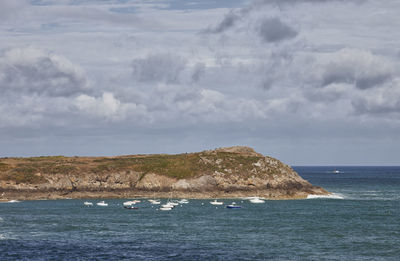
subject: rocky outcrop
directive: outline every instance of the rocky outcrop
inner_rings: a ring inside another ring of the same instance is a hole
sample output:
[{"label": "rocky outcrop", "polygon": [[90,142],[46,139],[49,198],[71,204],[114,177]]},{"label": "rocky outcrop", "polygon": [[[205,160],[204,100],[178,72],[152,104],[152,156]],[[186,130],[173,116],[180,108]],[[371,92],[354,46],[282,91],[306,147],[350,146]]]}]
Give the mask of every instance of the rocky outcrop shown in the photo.
[{"label": "rocky outcrop", "polygon": [[276,159],[264,156],[251,148],[236,146],[237,147],[221,148],[197,153],[174,155],[139,155],[104,158],[79,158],[53,157],[18,159],[0,159],[2,166],[0,170],[0,191],[9,192],[22,192],[27,193],[40,192],[65,193],[69,195],[85,195],[84,191],[99,196],[112,192],[125,196],[129,193],[141,193],[150,192],[160,194],[170,192],[185,193],[186,197],[209,197],[252,196],[256,195],[271,198],[303,198],[310,194],[329,194],[324,189],[314,186],[299,176],[292,168]]}]

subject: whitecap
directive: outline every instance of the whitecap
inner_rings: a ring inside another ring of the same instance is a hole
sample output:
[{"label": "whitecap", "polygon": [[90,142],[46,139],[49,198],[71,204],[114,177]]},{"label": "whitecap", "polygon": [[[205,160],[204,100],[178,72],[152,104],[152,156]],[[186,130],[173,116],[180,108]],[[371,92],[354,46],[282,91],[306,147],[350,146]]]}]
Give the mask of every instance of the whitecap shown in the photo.
[{"label": "whitecap", "polygon": [[343,196],[338,194],[332,193],[333,194],[325,195],[317,195],[309,194],[307,197],[307,199],[321,199],[319,198],[326,199],[344,199],[344,197]]}]

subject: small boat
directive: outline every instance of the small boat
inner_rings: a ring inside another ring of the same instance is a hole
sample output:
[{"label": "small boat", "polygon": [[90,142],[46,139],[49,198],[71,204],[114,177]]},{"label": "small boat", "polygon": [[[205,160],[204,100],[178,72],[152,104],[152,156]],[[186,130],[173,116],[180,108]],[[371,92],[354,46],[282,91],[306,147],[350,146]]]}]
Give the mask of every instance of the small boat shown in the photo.
[{"label": "small boat", "polygon": [[99,206],[108,206],[108,203],[106,203],[103,201],[99,202],[96,204]]},{"label": "small boat", "polygon": [[158,209],[164,211],[168,211],[172,210],[172,207],[162,207]]},{"label": "small boat", "polygon": [[340,172],[340,171],[335,169],[333,172],[335,174],[339,174]]},{"label": "small boat", "polygon": [[215,205],[223,205],[223,202],[220,202],[215,199],[215,200],[210,202],[210,204]]},{"label": "small boat", "polygon": [[252,203],[265,203],[265,200],[263,200],[258,197],[254,197],[253,199],[252,197],[249,201]]},{"label": "small boat", "polygon": [[134,201],[125,201],[127,202],[123,202],[123,206],[130,206],[136,204],[136,202]]},{"label": "small boat", "polygon": [[130,205],[128,206],[124,206],[125,209],[132,209],[136,210],[140,208],[139,207],[135,207],[135,206]]},{"label": "small boat", "polygon": [[154,205],[158,205],[162,203],[158,200],[152,199],[147,200],[152,204]]},{"label": "small boat", "polygon": [[182,199],[177,202],[180,204],[187,204],[190,202],[186,199]]},{"label": "small boat", "polygon": [[233,209],[239,209],[243,207],[240,206],[235,204],[237,203],[233,202],[232,203],[232,204],[226,206],[226,208]]},{"label": "small boat", "polygon": [[160,207],[165,208],[173,208],[176,206],[174,205],[170,202],[166,203],[168,204],[164,204]]},{"label": "small boat", "polygon": [[91,202],[85,201],[83,204],[86,206],[93,206],[93,203]]}]

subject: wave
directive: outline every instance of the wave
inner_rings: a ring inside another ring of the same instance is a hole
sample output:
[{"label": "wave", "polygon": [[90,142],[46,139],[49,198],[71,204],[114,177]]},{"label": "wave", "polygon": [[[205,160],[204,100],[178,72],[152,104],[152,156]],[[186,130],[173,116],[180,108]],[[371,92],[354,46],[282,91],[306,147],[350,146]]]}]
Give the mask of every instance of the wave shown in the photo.
[{"label": "wave", "polygon": [[17,200],[11,200],[6,203],[18,203],[21,201]]},{"label": "wave", "polygon": [[19,203],[22,201],[16,200],[12,200],[8,201],[1,201],[0,203]]},{"label": "wave", "polygon": [[344,199],[344,196],[339,194],[331,193],[333,194],[327,195],[317,195],[309,194],[307,197],[307,199],[322,199],[320,198],[325,199]]}]

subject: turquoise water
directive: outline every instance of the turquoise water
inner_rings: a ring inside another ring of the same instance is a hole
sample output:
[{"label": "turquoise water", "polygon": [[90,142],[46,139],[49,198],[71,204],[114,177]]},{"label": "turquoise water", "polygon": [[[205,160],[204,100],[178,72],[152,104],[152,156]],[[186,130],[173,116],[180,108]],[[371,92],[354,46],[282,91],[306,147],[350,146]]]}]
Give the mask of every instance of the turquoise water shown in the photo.
[{"label": "turquoise water", "polygon": [[[243,209],[227,209],[222,206],[216,207],[209,204],[209,200],[193,200],[170,211],[160,211],[145,200],[139,203],[140,210],[127,210],[122,207],[123,199],[106,200],[108,207],[85,207],[82,200],[30,201],[0,204],[0,260],[119,260],[123,259],[140,260],[303,260],[400,260],[400,167],[335,167],[343,173],[332,174],[333,167],[296,167],[296,171],[309,181],[336,193],[336,198],[322,198],[302,200],[276,201],[268,201],[264,204],[252,204],[245,200],[234,200],[238,204],[242,205]],[[233,200],[223,200],[230,204]],[[100,200],[90,200],[95,203]]]}]

